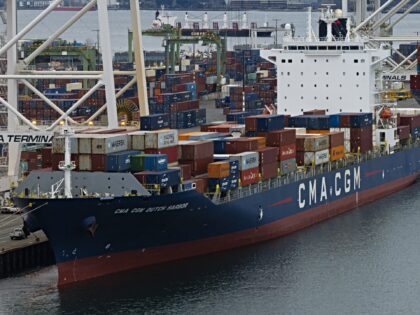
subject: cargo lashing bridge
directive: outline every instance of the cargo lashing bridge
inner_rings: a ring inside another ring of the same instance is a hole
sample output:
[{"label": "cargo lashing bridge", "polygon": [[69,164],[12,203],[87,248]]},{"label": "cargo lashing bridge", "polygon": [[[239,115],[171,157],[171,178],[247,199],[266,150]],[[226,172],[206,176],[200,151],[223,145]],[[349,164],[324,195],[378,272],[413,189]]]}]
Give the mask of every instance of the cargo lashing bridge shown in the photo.
[{"label": "cargo lashing bridge", "polygon": [[[0,48],[0,57],[7,58],[7,67],[1,67],[0,81],[7,81],[7,92],[0,96],[0,104],[7,112],[7,135],[43,135],[55,133],[65,121],[76,128],[85,128],[106,110],[108,128],[118,128],[117,98],[124,94],[132,85],[137,84],[138,95],[140,107],[140,115],[144,116],[149,114],[143,53],[139,3],[135,0],[130,0],[130,10],[133,34],[135,62],[137,66],[135,71],[113,71],[110,31],[108,20],[107,0],[91,0],[82,8],[67,20],[23,60],[18,60],[17,49],[17,44],[24,36],[41,22],[61,4],[62,0],[55,0],[35,18],[21,29],[17,31],[17,9],[15,0],[5,0],[6,8],[3,21],[6,25],[6,40]],[[51,44],[95,5],[97,5],[99,37],[99,41],[102,57],[103,71],[40,71],[32,70],[29,66],[33,60],[47,50],[51,48]],[[32,84],[29,80],[43,80],[41,79],[61,80],[65,79],[90,80],[95,82],[91,88],[67,110],[63,111]],[[45,102],[47,106],[59,113],[59,118],[49,124],[42,125],[25,117],[18,109],[18,82],[22,83],[32,92]],[[7,176],[3,176],[0,180],[0,191],[6,191],[18,181],[21,143],[14,141],[3,141],[8,144]],[[91,95],[101,87],[105,87],[106,104],[99,109],[88,119],[81,124],[71,119],[70,114],[86,101]],[[125,86],[116,93],[114,82],[114,74],[131,76],[132,78]],[[16,139],[16,137],[3,137],[3,139]]]}]

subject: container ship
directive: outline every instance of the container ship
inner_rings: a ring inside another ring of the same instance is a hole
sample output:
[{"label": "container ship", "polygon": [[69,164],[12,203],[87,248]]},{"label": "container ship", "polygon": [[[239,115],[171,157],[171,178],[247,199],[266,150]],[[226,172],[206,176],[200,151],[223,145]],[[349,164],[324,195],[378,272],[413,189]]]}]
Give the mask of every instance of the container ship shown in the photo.
[{"label": "container ship", "polygon": [[[209,32],[215,32],[222,36],[233,37],[271,37],[276,28],[268,26],[268,22],[264,22],[264,26],[258,26],[256,22],[248,23],[247,12],[242,13],[242,17],[238,20],[232,21],[232,25],[229,25],[228,16],[226,12],[224,14],[220,26],[218,21],[212,21],[210,26],[207,12],[204,13],[202,21],[192,20],[189,17],[188,12],[185,13],[184,24],[183,26],[181,22],[176,22],[177,17],[170,15],[165,11],[164,6],[162,6],[160,11],[156,11],[154,20],[152,23],[152,29],[148,31],[159,31],[169,27],[179,29],[182,36],[195,36]],[[278,30],[282,30],[281,26],[279,26]]]},{"label": "container ship", "polygon": [[[14,191],[14,202],[24,211],[24,230],[28,233],[42,229],[49,239],[58,267],[58,285],[62,286],[131,269],[224,250],[277,238],[330,218],[403,189],[416,181],[420,171],[420,115],[396,113],[394,104],[379,102],[376,78],[382,67],[381,62],[390,52],[383,47],[371,49],[365,42],[351,39],[348,31],[345,38],[334,38],[331,25],[337,18],[332,10],[326,10],[322,17],[327,26],[326,38],[314,39],[310,29],[306,38],[294,38],[291,32],[286,32],[282,49],[249,51],[245,57],[251,59],[257,54],[277,67],[277,88],[271,82],[223,87],[224,99],[216,103],[230,109],[225,122],[201,122],[200,131],[187,132],[177,130],[197,122],[197,109],[187,109],[194,100],[183,99],[184,92],[162,93],[163,83],[151,86],[156,98],[155,108],[167,110],[140,117],[140,130],[117,129],[107,130],[92,128],[83,131],[73,130],[65,124],[60,135],[55,136],[52,146],[43,153],[52,169],[32,172]],[[275,94],[277,98],[277,113],[264,113],[255,111],[257,90],[268,98]],[[165,89],[177,90],[181,85],[186,86],[185,74],[166,74]]]}]

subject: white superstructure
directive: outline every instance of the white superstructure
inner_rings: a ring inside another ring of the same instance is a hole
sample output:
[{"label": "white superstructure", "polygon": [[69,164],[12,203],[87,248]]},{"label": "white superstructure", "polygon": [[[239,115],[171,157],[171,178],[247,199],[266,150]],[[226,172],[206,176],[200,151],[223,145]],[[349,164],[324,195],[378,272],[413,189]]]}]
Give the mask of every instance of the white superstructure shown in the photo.
[{"label": "white superstructure", "polygon": [[359,39],[353,39],[349,36],[342,38],[334,38],[331,26],[337,18],[331,9],[327,9],[321,18],[327,25],[327,36],[322,39],[307,35],[307,38],[293,38],[289,36],[285,36],[282,49],[261,50],[261,56],[277,66],[277,108],[279,114],[299,115],[304,111],[319,108],[328,109],[329,113],[364,111],[371,112],[375,102],[375,93],[381,89],[379,71],[381,61],[390,55],[390,49],[381,48],[368,48],[365,42]]}]

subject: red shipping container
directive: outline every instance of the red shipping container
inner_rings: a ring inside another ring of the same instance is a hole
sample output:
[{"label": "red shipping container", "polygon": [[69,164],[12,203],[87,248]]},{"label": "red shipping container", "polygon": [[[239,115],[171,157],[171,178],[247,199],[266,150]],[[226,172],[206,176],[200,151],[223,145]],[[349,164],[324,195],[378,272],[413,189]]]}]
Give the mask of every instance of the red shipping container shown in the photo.
[{"label": "red shipping container", "polygon": [[329,135],[329,142],[330,148],[339,146],[344,145],[344,132],[330,132]]},{"label": "red shipping container", "polygon": [[281,130],[270,132],[267,134],[267,138],[266,145],[269,146],[277,147],[285,145],[294,144],[296,141],[296,130],[294,129],[284,129],[286,130]]},{"label": "red shipping container", "polygon": [[367,126],[369,127],[357,128],[351,128],[350,131],[350,141],[355,142],[359,140],[368,141],[372,142],[373,133],[372,128],[372,126]]},{"label": "red shipping container", "polygon": [[180,147],[181,149],[181,159],[186,160],[197,160],[205,158],[213,157],[214,148],[213,147],[213,142],[211,141],[199,141],[193,143],[181,145]]},{"label": "red shipping container", "polygon": [[106,155],[102,154],[92,154],[91,157],[92,161],[91,165],[92,169],[92,171],[105,171],[106,165]]},{"label": "red shipping container", "polygon": [[297,151],[296,154],[296,162],[298,166],[303,166],[305,164],[304,161],[304,156],[305,152],[301,151]]},{"label": "red shipping container", "polygon": [[366,139],[358,139],[360,140],[352,141],[350,143],[350,151],[353,153],[358,153],[359,147],[360,149],[360,153],[365,153],[372,150],[373,148],[372,138],[370,141]]},{"label": "red shipping container", "polygon": [[268,164],[276,162],[279,154],[279,148],[273,147],[267,147],[258,150],[259,154],[259,161],[261,165]]},{"label": "red shipping container", "polygon": [[189,164],[181,164],[180,163],[179,168],[180,166],[181,176],[184,181],[187,180],[191,179],[191,165]]},{"label": "red shipping container", "polygon": [[212,162],[213,162],[213,156],[210,157],[193,160],[182,160],[184,159],[179,160],[180,165],[181,164],[189,164],[191,167],[191,175],[194,176],[207,173],[207,165]]},{"label": "red shipping container", "polygon": [[305,111],[302,113],[305,115],[326,115],[326,110],[314,109],[313,110]]},{"label": "red shipping container", "polygon": [[397,134],[398,132],[399,139],[408,139],[410,136],[410,127],[408,126],[399,126],[397,129]]},{"label": "red shipping container", "polygon": [[240,175],[241,183],[242,186],[246,186],[255,183],[259,181],[259,169],[257,166],[256,168],[252,168],[247,170],[240,171]]},{"label": "red shipping container", "polygon": [[407,126],[406,125],[410,126],[410,129],[420,127],[420,115],[401,115],[400,117],[400,121],[401,125]]},{"label": "red shipping container", "polygon": [[263,179],[267,179],[275,177],[278,175],[278,163],[276,162],[271,162],[273,163],[263,164],[265,165],[260,165],[260,170],[261,178]]},{"label": "red shipping container", "polygon": [[194,177],[194,182],[196,185],[196,191],[203,193],[207,192],[208,188],[208,176],[206,175],[202,175],[195,178]]},{"label": "red shipping container", "polygon": [[168,159],[168,163],[178,162],[177,161],[179,157],[178,155],[179,153],[177,144],[176,146],[174,146],[158,149],[146,149],[143,151],[147,154],[166,154]]},{"label": "red shipping container", "polygon": [[236,138],[225,142],[225,150],[227,154],[233,154],[245,152],[250,151],[254,151],[258,150],[258,139],[251,139],[246,137],[242,137],[240,138]]},{"label": "red shipping container", "polygon": [[249,116],[245,117],[245,130],[248,131],[256,131],[257,129],[257,119],[258,117],[267,116],[265,115],[255,115],[253,116]]},{"label": "red shipping container", "polygon": [[42,162],[42,166],[43,168],[52,167],[52,147],[45,147],[41,149]]},{"label": "red shipping container", "polygon": [[295,144],[284,145],[279,147],[279,151],[278,158],[279,161],[282,161],[294,158],[296,157],[296,144],[294,143]]},{"label": "red shipping container", "polygon": [[[52,170],[59,170],[59,163],[60,161],[64,161],[64,154],[56,153],[51,155],[51,164]],[[78,169],[78,155],[76,154],[71,154],[71,161],[74,161],[76,164],[76,172]]]}]

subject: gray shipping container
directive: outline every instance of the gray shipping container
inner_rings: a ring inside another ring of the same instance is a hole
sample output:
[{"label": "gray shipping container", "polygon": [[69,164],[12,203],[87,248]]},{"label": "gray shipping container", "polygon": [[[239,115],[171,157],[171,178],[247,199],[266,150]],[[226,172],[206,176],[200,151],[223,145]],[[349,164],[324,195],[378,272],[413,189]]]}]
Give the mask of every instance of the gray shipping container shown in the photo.
[{"label": "gray shipping container", "polygon": [[297,138],[301,138],[303,137],[305,138],[304,143],[304,147],[305,151],[310,151],[314,152],[324,150],[329,148],[329,136],[327,135],[297,135]]},{"label": "gray shipping container", "polygon": [[310,165],[314,162],[316,166],[324,163],[327,163],[329,160],[329,149],[325,149],[327,150],[322,150],[315,152],[305,152],[304,155],[304,161],[305,165]]},{"label": "gray shipping container", "polygon": [[145,149],[159,149],[174,146],[178,144],[178,131],[173,129],[171,130],[161,130],[157,131],[147,132],[145,136]]},{"label": "gray shipping container", "polygon": [[[64,153],[65,149],[65,138],[63,137],[54,137],[52,143],[52,153]],[[74,154],[78,154],[78,143],[77,138],[72,138],[70,139],[71,147],[71,153]]]},{"label": "gray shipping container", "polygon": [[230,159],[239,161],[239,170],[247,170],[253,168],[255,168],[259,166],[259,153],[257,152],[245,152],[233,155],[232,156],[231,154]]},{"label": "gray shipping container", "polygon": [[110,135],[111,134],[105,135],[101,134],[99,135],[95,135],[95,137],[92,137],[92,154],[106,154],[118,152],[128,150],[128,134],[120,135],[122,134]]},{"label": "gray shipping container", "polygon": [[130,139],[129,149],[138,150],[144,150],[145,148],[145,136],[146,132],[142,131],[138,131],[129,134],[129,141]]},{"label": "gray shipping container", "polygon": [[280,173],[281,175],[285,175],[295,171],[296,169],[296,159],[294,158],[286,160],[283,161],[280,161]]},{"label": "gray shipping container", "polygon": [[91,135],[87,135],[77,135],[78,147],[78,153],[81,154],[91,154],[92,152],[92,142]]},{"label": "gray shipping container", "polygon": [[80,171],[91,171],[92,169],[92,160],[91,155],[87,154],[80,154],[78,157],[78,167]]}]

